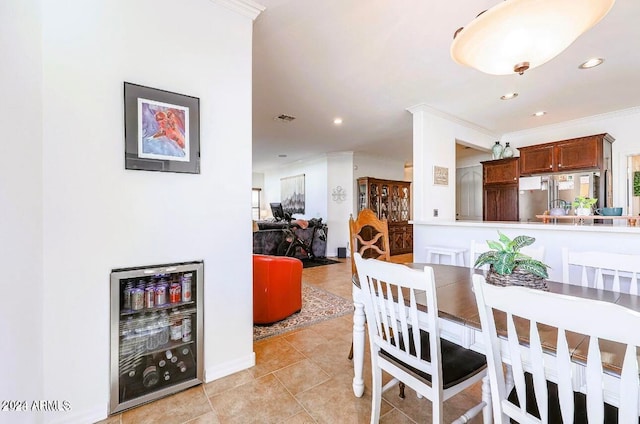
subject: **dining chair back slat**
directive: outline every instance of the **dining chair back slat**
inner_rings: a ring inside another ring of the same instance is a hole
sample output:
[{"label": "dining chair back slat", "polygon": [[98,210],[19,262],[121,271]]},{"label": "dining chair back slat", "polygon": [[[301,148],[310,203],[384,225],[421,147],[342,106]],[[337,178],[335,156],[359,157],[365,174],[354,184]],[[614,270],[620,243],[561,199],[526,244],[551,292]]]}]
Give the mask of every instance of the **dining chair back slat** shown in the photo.
[{"label": "dining chair back slat", "polygon": [[584,252],[572,251],[565,247],[562,250],[562,283],[570,284],[579,281],[583,287],[590,287],[602,290],[607,290],[638,295],[640,291],[638,280],[640,276],[640,255],[592,251]]},{"label": "dining chair back slat", "polygon": [[[483,275],[475,274],[473,278],[473,287],[478,306],[486,351],[494,417],[498,423],[507,423],[513,420],[521,424],[538,423],[608,422],[639,423],[639,381],[636,350],[640,345],[640,332],[628,330],[640,327],[640,313],[620,305],[603,301],[576,297],[523,287],[499,287],[486,283]],[[611,384],[603,376],[611,371],[603,368],[603,358],[610,356],[606,350],[612,342],[625,346],[626,352],[621,368],[619,383]],[[571,357],[578,348],[586,352],[586,367],[572,365]],[[588,346],[570,348],[569,338],[577,334],[588,336]],[[506,319],[506,341],[497,331],[496,320]],[[510,389],[503,367],[503,359],[510,367],[514,389]],[[605,393],[619,400],[619,404],[613,405],[605,403]],[[556,338],[556,349],[553,353],[544,341]],[[581,380],[573,374],[584,368],[585,378]]]}]

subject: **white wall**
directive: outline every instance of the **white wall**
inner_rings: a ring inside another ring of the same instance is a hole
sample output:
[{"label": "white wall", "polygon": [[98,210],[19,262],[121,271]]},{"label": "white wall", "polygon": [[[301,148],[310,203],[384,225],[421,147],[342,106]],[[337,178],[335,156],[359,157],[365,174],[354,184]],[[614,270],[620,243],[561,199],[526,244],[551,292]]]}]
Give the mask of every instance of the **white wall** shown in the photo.
[{"label": "white wall", "polygon": [[[328,173],[327,180],[328,188],[327,199],[328,207],[327,222],[329,230],[329,234],[327,246],[327,256],[337,256],[337,247],[348,247],[349,239],[349,228],[348,223],[349,217],[353,212],[352,208],[354,196],[354,192],[352,183],[354,179],[353,152],[342,152],[328,154]],[[342,188],[345,196],[342,200],[337,197],[334,199],[333,193],[338,193],[338,187]]]},{"label": "white wall", "polygon": [[503,142],[510,142],[513,147],[519,147],[597,134],[608,133],[616,139],[612,145],[614,182],[613,186],[614,204],[618,206],[626,206],[626,156],[632,154],[640,154],[640,143],[638,137],[640,133],[640,106],[638,107],[566,122],[559,124],[539,127],[532,130],[505,134],[502,138]]},{"label": "white wall", "polygon": [[[0,362],[7,365],[0,372],[0,393],[3,399],[68,400],[73,408],[67,413],[30,413],[10,418],[27,422],[92,422],[106,417],[109,394],[109,273],[112,268],[204,259],[205,321],[205,368],[207,381],[253,365],[252,318],[251,232],[247,223],[251,218],[251,63],[252,19],[205,0],[194,0],[185,8],[167,0],[112,1],[74,0],[64,3],[32,1],[1,3],[2,55],[11,66],[2,66],[3,104],[10,110],[3,114],[5,159],[0,185],[2,200],[2,225],[3,259],[12,265],[3,267],[3,285],[8,284],[17,301],[4,301],[1,314],[3,346]],[[123,85],[126,81],[200,97],[201,175],[124,170]]]},{"label": "white wall", "polygon": [[264,181],[265,201],[267,206],[269,217],[272,217],[270,209],[268,205],[272,202],[281,202],[281,178],[305,174],[305,214],[294,214],[296,218],[306,219],[319,218],[327,219],[327,158],[325,154],[315,159],[299,162],[286,166],[284,166],[265,172],[264,177]]},{"label": "white wall", "polygon": [[[43,398],[43,341],[42,230],[42,114],[42,73],[40,0],[0,1],[0,52],[3,64],[0,68],[0,125],[3,129],[0,151],[4,159],[0,171],[0,266],[2,273],[0,280],[0,291],[3,295],[0,310],[0,365],[0,400],[34,400]],[[35,422],[35,415],[25,413],[0,411],[0,422]]]},{"label": "white wall", "polygon": [[[413,115],[413,172],[414,178],[413,219],[418,221],[429,220],[440,220],[451,221],[455,220],[455,202],[456,160],[455,149],[456,139],[467,145],[488,149],[497,138],[492,134],[433,109],[426,105],[421,104],[408,109]],[[433,177],[433,166],[448,167],[448,185],[435,185]],[[438,217],[434,217],[434,209],[438,209]]]}]

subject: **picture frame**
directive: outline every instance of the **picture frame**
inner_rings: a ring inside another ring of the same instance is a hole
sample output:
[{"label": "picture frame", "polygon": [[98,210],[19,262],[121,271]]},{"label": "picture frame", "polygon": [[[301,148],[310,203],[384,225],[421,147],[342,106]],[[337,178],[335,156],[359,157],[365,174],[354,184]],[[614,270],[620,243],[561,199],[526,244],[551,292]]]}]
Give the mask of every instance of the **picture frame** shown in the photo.
[{"label": "picture frame", "polygon": [[305,214],[305,174],[301,174],[294,176],[281,178],[281,201],[284,211],[292,215],[297,213],[300,214]]},{"label": "picture frame", "polygon": [[124,82],[125,161],[125,169],[200,174],[199,98],[131,83]]},{"label": "picture frame", "polygon": [[434,166],[433,169],[433,181],[434,185],[441,185],[448,186],[448,168],[446,167]]}]

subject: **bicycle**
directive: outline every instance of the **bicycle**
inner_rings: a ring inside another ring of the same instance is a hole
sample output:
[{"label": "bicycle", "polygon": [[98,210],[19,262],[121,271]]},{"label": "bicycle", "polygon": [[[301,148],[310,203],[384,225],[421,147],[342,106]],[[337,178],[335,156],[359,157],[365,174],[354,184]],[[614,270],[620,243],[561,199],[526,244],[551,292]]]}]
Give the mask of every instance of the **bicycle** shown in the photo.
[{"label": "bicycle", "polygon": [[[284,238],[277,248],[277,256],[285,256],[294,257],[299,248],[306,257],[311,260],[316,259],[313,249],[313,242],[317,235],[320,240],[326,240],[326,234],[324,230],[324,224],[322,224],[322,218],[314,218],[308,221],[296,220],[294,225],[289,218],[286,228],[281,229],[284,234]],[[314,228],[308,242],[301,238],[295,231],[296,228]]]}]

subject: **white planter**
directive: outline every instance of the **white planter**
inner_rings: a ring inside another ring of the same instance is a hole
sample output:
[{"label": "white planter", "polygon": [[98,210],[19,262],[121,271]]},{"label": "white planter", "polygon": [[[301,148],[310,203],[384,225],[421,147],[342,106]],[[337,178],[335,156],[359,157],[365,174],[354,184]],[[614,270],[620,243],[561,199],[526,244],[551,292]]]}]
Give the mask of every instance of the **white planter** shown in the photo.
[{"label": "white planter", "polygon": [[576,208],[575,210],[575,214],[578,216],[587,216],[591,215],[591,208]]}]

